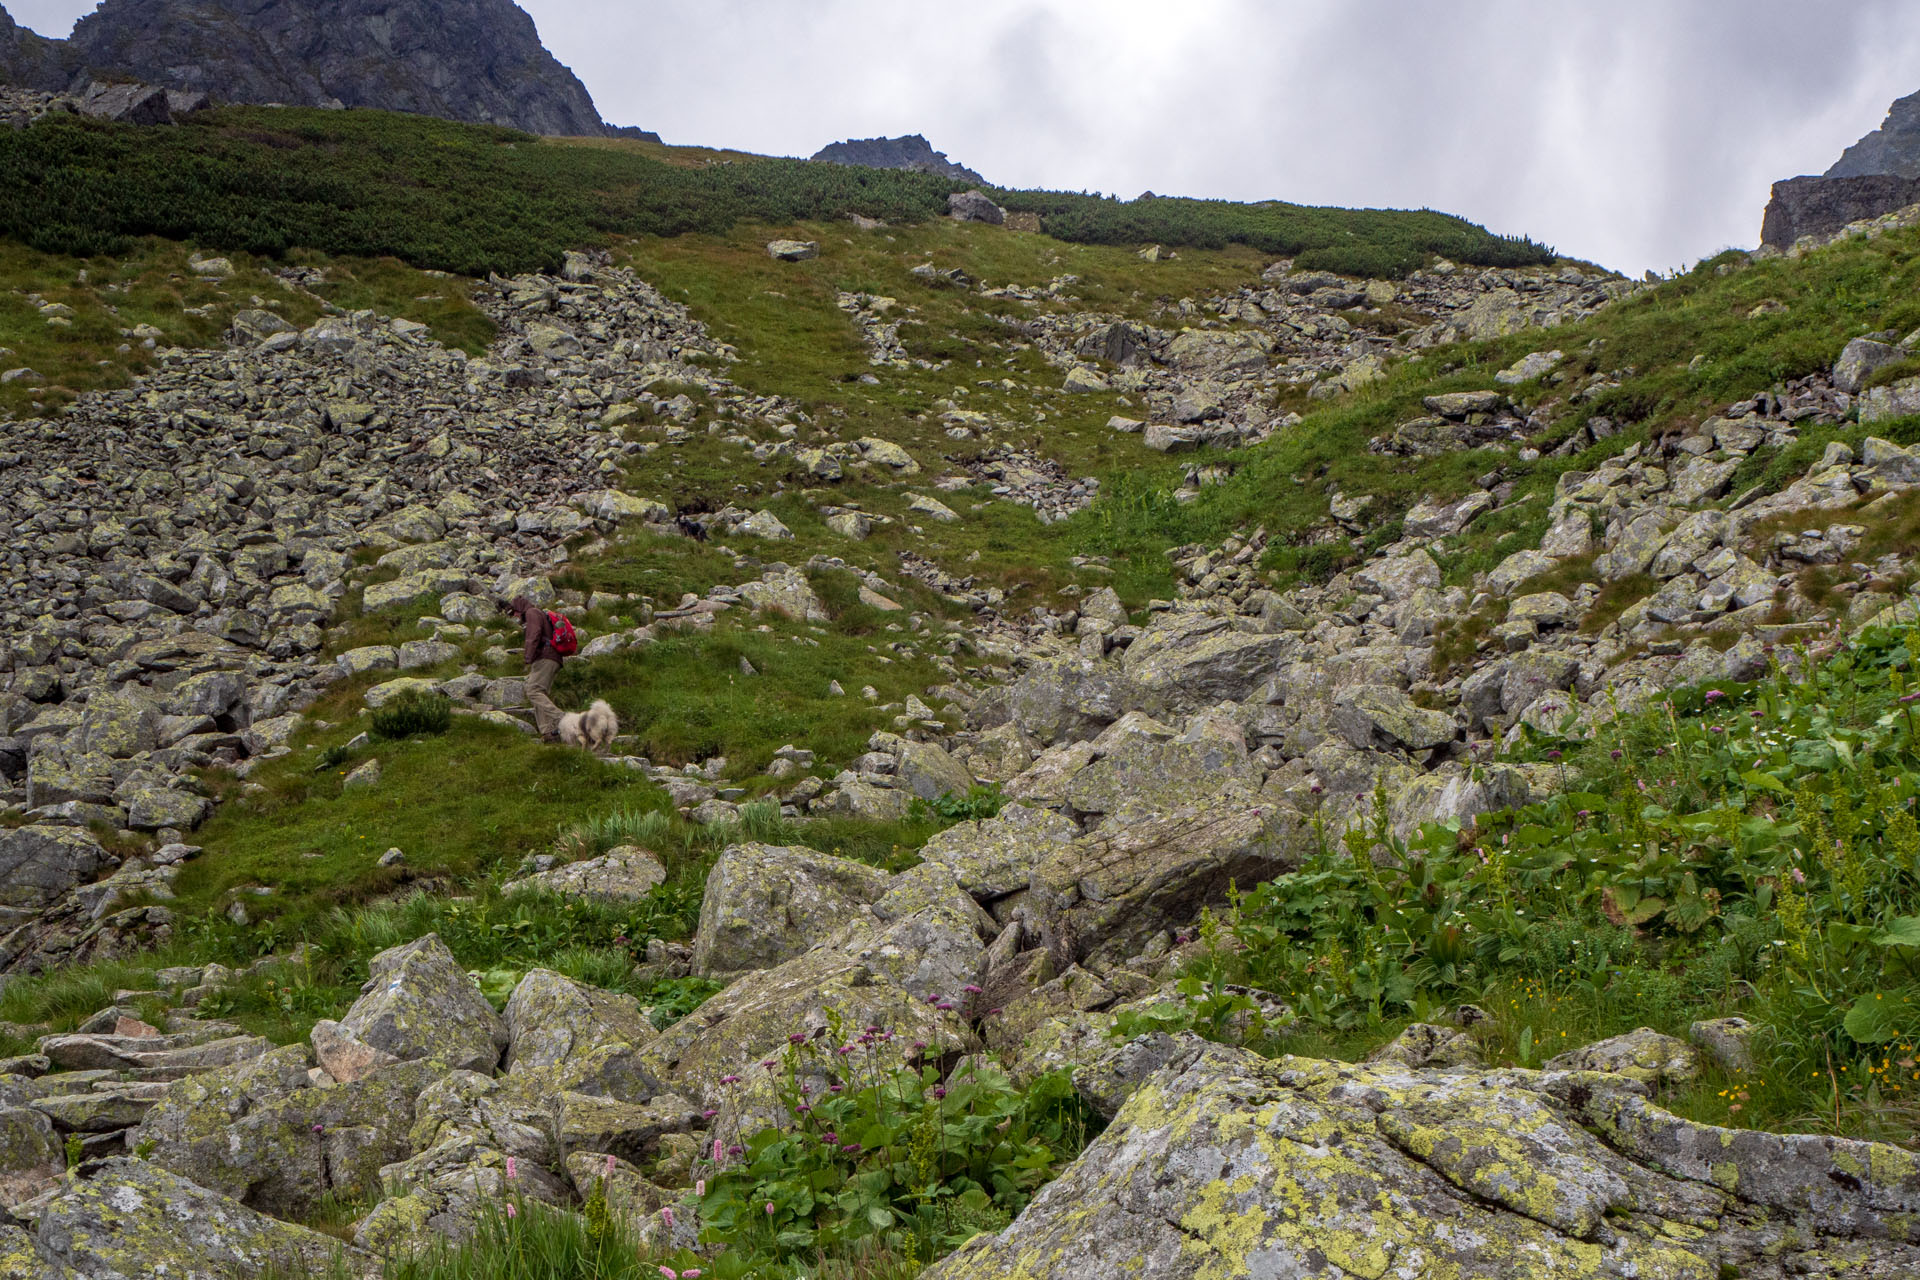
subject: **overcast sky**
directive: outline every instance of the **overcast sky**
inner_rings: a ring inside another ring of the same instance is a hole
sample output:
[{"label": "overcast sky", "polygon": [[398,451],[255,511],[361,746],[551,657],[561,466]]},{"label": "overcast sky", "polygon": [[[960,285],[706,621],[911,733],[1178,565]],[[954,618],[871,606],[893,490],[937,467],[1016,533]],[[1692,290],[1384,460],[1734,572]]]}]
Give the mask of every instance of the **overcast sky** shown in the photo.
[{"label": "overcast sky", "polygon": [[[607,120],[655,129],[668,141],[802,156],[838,139],[917,132],[999,185],[1365,206],[1436,207],[1622,270],[1676,269],[1728,246],[1754,246],[1771,180],[1826,169],[1853,140],[1879,124],[1891,99],[1920,89],[1920,2],[1896,0],[1181,0],[522,0],[552,51],[584,80]],[[17,21],[62,36],[91,4],[74,0],[5,0]]]}]

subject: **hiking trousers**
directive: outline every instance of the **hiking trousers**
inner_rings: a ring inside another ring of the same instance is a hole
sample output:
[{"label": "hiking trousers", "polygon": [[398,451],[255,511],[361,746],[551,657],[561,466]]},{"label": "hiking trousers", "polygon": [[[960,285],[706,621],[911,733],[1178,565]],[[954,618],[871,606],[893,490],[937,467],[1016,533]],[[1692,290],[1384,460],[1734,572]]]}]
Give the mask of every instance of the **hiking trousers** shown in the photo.
[{"label": "hiking trousers", "polygon": [[533,662],[528,668],[525,683],[528,701],[534,713],[536,727],[543,738],[551,739],[557,735],[562,714],[551,698],[551,688],[560,666],[559,662],[549,659]]}]

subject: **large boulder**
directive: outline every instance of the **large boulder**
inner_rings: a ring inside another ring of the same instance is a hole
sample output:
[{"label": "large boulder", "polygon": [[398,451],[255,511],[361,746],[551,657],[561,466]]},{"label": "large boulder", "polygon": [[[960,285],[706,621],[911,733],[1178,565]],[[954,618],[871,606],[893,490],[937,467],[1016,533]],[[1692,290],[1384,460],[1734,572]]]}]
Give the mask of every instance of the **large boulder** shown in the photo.
[{"label": "large boulder", "polygon": [[93,1167],[41,1209],[34,1230],[34,1243],[54,1275],[82,1277],[86,1280],[133,1280],[137,1277],[198,1280],[260,1275],[270,1270],[283,1274],[330,1274],[336,1260],[345,1263],[347,1275],[364,1276],[377,1270],[373,1259],[320,1232],[265,1216],[152,1163],[119,1157]]},{"label": "large boulder", "polygon": [[[855,1039],[862,1028],[878,1027],[898,1045],[926,1044],[928,1058],[977,1047],[973,1036],[959,1016],[927,998],[940,992],[915,993],[903,982],[928,954],[924,949],[913,955],[897,941],[916,932],[928,919],[923,914],[889,924],[883,932],[864,922],[853,923],[834,938],[778,966],[745,975],[667,1029],[642,1052],[664,1081],[684,1096],[717,1107],[733,1096],[728,1077],[749,1076],[760,1061],[779,1055],[795,1036],[810,1038],[828,1035],[834,1026]],[[968,921],[953,921],[948,927],[945,954],[963,953]],[[965,997],[948,986],[952,1004]],[[923,933],[916,941],[923,948],[929,941]]]},{"label": "large boulder", "polygon": [[627,995],[587,986],[546,968],[528,972],[516,986],[503,1012],[511,1036],[505,1066],[509,1075],[564,1062],[595,1048],[618,1042],[640,1047],[655,1036],[655,1030],[638,1001]]},{"label": "large boulder", "polygon": [[1685,1041],[1643,1027],[1631,1032],[1586,1045],[1559,1055],[1544,1064],[1547,1070],[1599,1072],[1624,1076],[1650,1087],[1689,1083],[1698,1076],[1698,1057],[1693,1047]]},{"label": "large boulder", "polygon": [[69,827],[29,825],[11,829],[0,829],[0,907],[41,908],[52,904],[77,884],[88,882],[114,862],[111,855],[86,830]]},{"label": "large boulder", "polygon": [[[1260,786],[1261,771],[1250,762],[1243,736],[1228,722],[1204,719],[1194,730],[1178,735],[1131,713],[1093,744],[1105,753],[1071,778],[1066,793],[1069,806],[1082,813],[1111,814],[1126,810],[1155,812],[1195,803],[1236,781],[1251,790]],[[1129,725],[1142,725],[1142,731],[1122,733]]]},{"label": "large boulder", "polygon": [[1788,1137],[1713,1128],[1676,1118],[1596,1076],[1511,1071],[1456,1074],[1289,1058],[1267,1060],[1245,1051],[1199,1044],[1141,1055],[1166,1064],[1136,1080],[1123,1072],[1096,1092],[1127,1095],[1106,1131],[1004,1231],[980,1236],[924,1273],[923,1280],[1018,1275],[1033,1280],[1124,1274],[1137,1280],[1224,1280],[1228,1277],[1408,1276],[1512,1280],[1566,1278],[1714,1280],[1721,1276],[1820,1273],[1839,1257],[1854,1274],[1891,1278],[1914,1273],[1920,1254],[1912,1245],[1920,1175],[1911,1154],[1892,1147],[1820,1136]]},{"label": "large boulder", "polygon": [[983,192],[976,189],[968,191],[952,193],[948,199],[949,215],[956,220],[988,223],[994,225],[1002,225],[1005,221],[1005,211]]},{"label": "large boulder", "polygon": [[994,818],[960,823],[931,837],[920,852],[924,861],[949,867],[961,887],[978,900],[990,902],[1027,888],[1034,867],[1081,833],[1075,821],[1049,810],[1016,803],[1006,805]]},{"label": "large boulder", "polygon": [[1419,752],[1453,740],[1457,729],[1451,715],[1418,707],[1404,691],[1390,686],[1360,685],[1340,690],[1335,696],[1329,716],[1329,723],[1355,748],[1374,750],[1401,747]]},{"label": "large boulder", "polygon": [[785,567],[769,571],[759,580],[742,584],[737,590],[756,609],[769,611],[797,622],[823,622],[828,620],[829,612],[803,572]]},{"label": "large boulder", "polygon": [[528,875],[504,885],[503,892],[542,891],[570,897],[599,899],[616,902],[639,902],[666,880],[665,868],[654,854],[637,846],[618,846],[603,855]]},{"label": "large boulder", "polygon": [[1127,706],[1158,715],[1183,714],[1224,702],[1246,700],[1277,669],[1300,652],[1302,643],[1297,634],[1239,630],[1224,618],[1194,615],[1147,629],[1126,650],[1121,666],[1135,694]]},{"label": "large boulder", "polygon": [[727,848],[708,875],[692,961],[694,973],[704,976],[767,968],[800,955],[846,921],[857,917],[863,907],[885,891],[887,873],[869,866],[801,847],[782,847],[750,843]]},{"label": "large boulder", "polygon": [[231,1115],[215,1094],[191,1079],[174,1086],[140,1126],[137,1141],[153,1141],[152,1160],[159,1165],[254,1208],[283,1217],[302,1217],[318,1209],[327,1196],[348,1202],[379,1191],[381,1167],[412,1154],[408,1136],[414,1122],[414,1100],[437,1073],[431,1063],[412,1060],[377,1069],[352,1082],[320,1088],[298,1087],[250,1106],[244,1115]]},{"label": "large boulder", "polygon": [[463,970],[436,933],[377,954],[369,963],[370,978],[340,1024],[363,1042],[404,1060],[429,1059],[450,1067],[492,1072],[509,1041],[507,1029],[472,978]]},{"label": "large boulder", "polygon": [[943,748],[934,744],[903,740],[898,746],[896,774],[903,788],[921,800],[932,802],[948,794],[964,796],[972,786],[973,778],[970,772]]},{"label": "large boulder", "polygon": [[1006,722],[1043,743],[1089,739],[1123,714],[1132,695],[1126,682],[1112,664],[1090,662],[1080,658],[1035,662],[1007,689],[1004,701]]},{"label": "large boulder", "polygon": [[1090,833],[1055,851],[1035,868],[1030,884],[1030,902],[1040,916],[1049,949],[1061,960],[1077,960],[1098,952],[1114,959],[1132,955],[1156,933],[1195,921],[1202,907],[1224,903],[1232,884],[1244,890],[1296,866],[1308,842],[1292,813],[1235,784],[1216,793],[1158,811],[1123,810]]}]

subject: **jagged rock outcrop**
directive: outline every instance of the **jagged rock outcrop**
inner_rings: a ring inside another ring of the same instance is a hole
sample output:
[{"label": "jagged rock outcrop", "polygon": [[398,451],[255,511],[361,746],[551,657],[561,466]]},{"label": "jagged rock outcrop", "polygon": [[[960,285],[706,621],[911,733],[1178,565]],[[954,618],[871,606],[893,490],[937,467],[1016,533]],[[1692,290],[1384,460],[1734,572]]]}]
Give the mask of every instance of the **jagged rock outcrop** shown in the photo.
[{"label": "jagged rock outcrop", "polygon": [[1823,176],[1830,179],[1877,175],[1892,175],[1907,178],[1920,178],[1920,92],[1895,100],[1880,128],[1864,136],[1845,151]]},{"label": "jagged rock outcrop", "polygon": [[12,85],[46,88],[63,88],[70,77],[66,72],[62,42],[49,39],[17,24],[4,8],[0,8],[0,80]]},{"label": "jagged rock outcrop", "polygon": [[1882,126],[1854,143],[1823,175],[1791,178],[1774,184],[1763,222],[1761,244],[1786,251],[1805,237],[1826,238],[1854,223],[1876,218],[1920,203],[1920,92],[1894,101]]},{"label": "jagged rock outcrop", "polygon": [[1761,239],[1763,245],[1785,250],[1804,237],[1826,237],[1846,226],[1920,203],[1920,178],[1885,174],[1838,177],[1799,177],[1775,183],[1763,220]]},{"label": "jagged rock outcrop", "polygon": [[938,175],[979,186],[986,185],[986,180],[971,169],[949,160],[944,152],[936,152],[924,136],[915,134],[892,138],[855,139],[830,144],[811,156],[811,160],[845,165],[889,169],[902,169]]},{"label": "jagged rock outcrop", "polygon": [[87,80],[135,80],[169,89],[203,92],[225,102],[379,108],[517,128],[538,134],[599,136],[608,132],[584,85],[543,47],[531,17],[507,0],[341,0],[108,0],[78,22],[69,40],[54,42],[19,30],[8,18],[0,29],[0,66],[15,85],[61,91]]}]

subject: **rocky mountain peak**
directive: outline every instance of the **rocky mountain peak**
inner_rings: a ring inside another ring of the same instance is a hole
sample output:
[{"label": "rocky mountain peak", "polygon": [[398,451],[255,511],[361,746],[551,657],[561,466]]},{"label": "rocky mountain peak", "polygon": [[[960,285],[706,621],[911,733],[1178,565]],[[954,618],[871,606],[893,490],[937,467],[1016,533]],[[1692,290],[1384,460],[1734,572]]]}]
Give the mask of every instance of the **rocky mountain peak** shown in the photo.
[{"label": "rocky mountain peak", "polygon": [[934,174],[979,185],[986,185],[986,179],[971,169],[949,160],[944,152],[935,151],[924,136],[916,134],[892,138],[852,139],[831,144],[812,155],[811,160],[863,167],[909,170]]},{"label": "rocky mountain peak", "polygon": [[1920,178],[1920,92],[1894,101],[1881,127],[1863,137],[1844,152],[1842,157],[1822,175],[1833,178],[1893,175],[1908,179]]},{"label": "rocky mountain peak", "polygon": [[1920,92],[1894,101],[1882,126],[1854,143],[1823,175],[1792,178],[1775,183],[1763,221],[1762,244],[1785,251],[1806,237],[1825,238],[1853,224],[1870,221],[1920,203]]},{"label": "rocky mountain peak", "polygon": [[0,71],[16,84],[57,91],[83,79],[136,79],[174,89],[200,91],[227,102],[379,108],[515,127],[546,135],[602,135],[607,131],[584,84],[545,49],[531,17],[509,0],[107,0],[79,22],[68,41],[46,40],[7,24],[0,28]]}]

